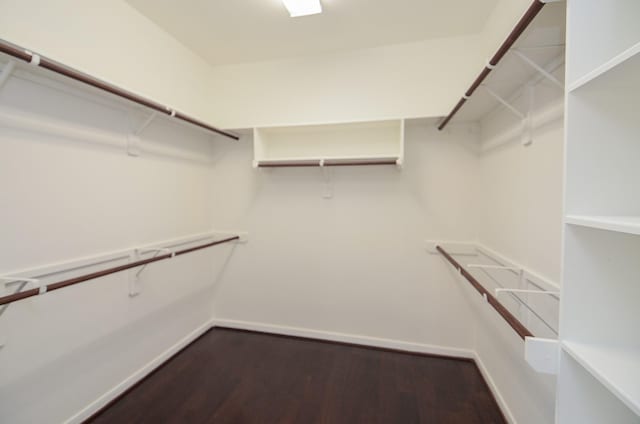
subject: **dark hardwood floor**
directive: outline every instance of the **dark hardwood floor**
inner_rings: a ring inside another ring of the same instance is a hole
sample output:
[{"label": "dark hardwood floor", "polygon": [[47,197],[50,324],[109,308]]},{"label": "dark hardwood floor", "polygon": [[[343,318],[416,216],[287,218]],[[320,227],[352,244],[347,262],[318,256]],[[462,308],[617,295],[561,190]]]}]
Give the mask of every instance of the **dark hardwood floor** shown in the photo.
[{"label": "dark hardwood floor", "polygon": [[347,423],[443,423],[488,424],[506,422],[474,363],[470,361],[395,352],[303,339],[216,328],[208,332],[90,421],[96,423]]}]

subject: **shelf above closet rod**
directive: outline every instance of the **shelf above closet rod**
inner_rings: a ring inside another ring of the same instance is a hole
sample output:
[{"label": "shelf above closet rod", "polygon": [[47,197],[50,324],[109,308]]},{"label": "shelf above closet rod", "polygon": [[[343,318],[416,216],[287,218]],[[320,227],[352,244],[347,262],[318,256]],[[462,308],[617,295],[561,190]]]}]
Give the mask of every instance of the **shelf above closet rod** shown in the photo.
[{"label": "shelf above closet rod", "polygon": [[448,253],[440,246],[436,246],[436,250],[442,254],[460,274],[468,280],[471,284],[486,300],[521,338],[524,340],[528,337],[534,337],[532,333],[502,304],[498,301],[496,297],[489,292],[480,282],[467,271]]},{"label": "shelf above closet rod", "polygon": [[[206,248],[236,240],[240,240],[240,236],[234,236],[193,247],[160,255],[147,259],[137,261],[72,278],[58,282],[23,291],[6,296],[0,297],[0,306],[35,296],[42,295],[48,292],[60,289],[80,283],[95,279],[155,262],[172,258]],[[14,281],[24,281],[29,279],[19,277],[15,277]]]},{"label": "shelf above closet rod", "polygon": [[239,140],[239,136],[229,132],[219,129],[173,109],[150,100],[103,81],[42,56],[33,53],[25,49],[13,45],[0,39],[0,52],[21,60],[34,66],[46,69],[69,78],[99,89],[133,102],[156,111],[218,134],[237,140]]},{"label": "shelf above closet rod", "polygon": [[534,0],[521,18],[494,55],[487,63],[481,72],[469,88],[463,95],[451,111],[441,122],[438,126],[438,130],[443,130],[449,122],[487,77],[500,61],[542,9],[549,0]]}]

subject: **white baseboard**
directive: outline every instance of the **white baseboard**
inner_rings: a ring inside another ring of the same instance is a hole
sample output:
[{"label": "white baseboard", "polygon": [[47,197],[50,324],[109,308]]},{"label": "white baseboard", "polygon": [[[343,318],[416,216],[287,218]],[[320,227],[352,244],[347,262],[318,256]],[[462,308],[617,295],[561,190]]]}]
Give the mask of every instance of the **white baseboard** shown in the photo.
[{"label": "white baseboard", "polygon": [[495,383],[480,357],[475,351],[473,359],[474,359],[483,377],[490,389],[505,417],[510,424],[518,424],[514,417],[512,413],[500,391],[497,387]]},{"label": "white baseboard", "polygon": [[213,322],[210,320],[198,327],[186,336],[156,357],[111,389],[71,417],[64,422],[67,424],[81,423],[90,417],[110,402],[115,399],[131,387],[140,381],[182,349],[187,346],[207,331],[213,326]]},{"label": "white baseboard", "polygon": [[404,351],[471,359],[476,357],[475,352],[470,349],[454,348],[428,344],[424,344],[404,341],[341,333],[295,327],[283,326],[263,323],[223,319],[215,319],[213,326],[225,327],[229,328],[254,331],[275,334],[347,343],[365,346],[400,350]]}]

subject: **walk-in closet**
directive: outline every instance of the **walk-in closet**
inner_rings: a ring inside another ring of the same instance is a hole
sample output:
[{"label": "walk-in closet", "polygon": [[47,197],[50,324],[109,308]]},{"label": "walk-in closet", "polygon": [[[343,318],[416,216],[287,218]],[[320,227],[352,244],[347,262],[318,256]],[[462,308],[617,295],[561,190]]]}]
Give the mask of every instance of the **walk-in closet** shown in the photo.
[{"label": "walk-in closet", "polygon": [[640,424],[640,186],[640,0],[182,0],[0,0],[0,424],[114,423],[365,424]]}]

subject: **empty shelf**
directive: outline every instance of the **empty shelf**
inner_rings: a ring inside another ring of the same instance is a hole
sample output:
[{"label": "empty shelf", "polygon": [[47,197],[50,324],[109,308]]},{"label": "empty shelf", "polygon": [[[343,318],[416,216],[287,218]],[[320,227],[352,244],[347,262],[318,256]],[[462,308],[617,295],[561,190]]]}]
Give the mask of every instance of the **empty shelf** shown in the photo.
[{"label": "empty shelf", "polygon": [[640,352],[631,349],[604,347],[574,342],[564,341],[562,345],[563,350],[567,353],[581,365],[635,413],[640,415]]},{"label": "empty shelf", "polygon": [[569,86],[569,91],[575,91],[584,86],[588,85],[598,78],[605,77],[605,75],[612,74],[611,81],[618,85],[625,84],[629,84],[633,85],[637,84],[638,65],[640,64],[640,43],[636,44],[590,72],[578,79]]},{"label": "empty shelf", "polygon": [[565,222],[568,224],[576,225],[604,230],[640,235],[640,216],[587,216],[569,215],[565,218]]}]

